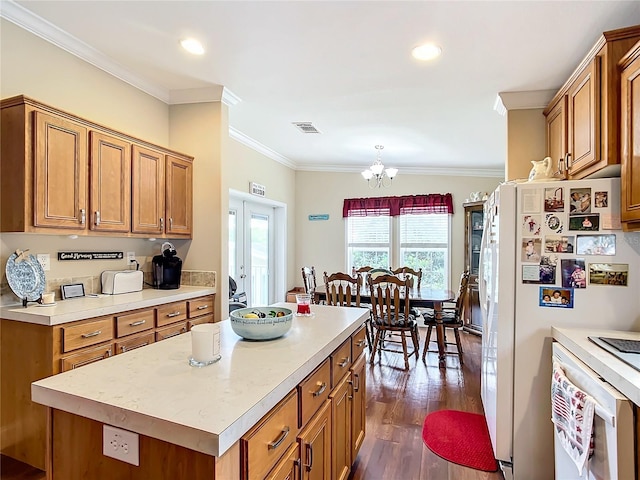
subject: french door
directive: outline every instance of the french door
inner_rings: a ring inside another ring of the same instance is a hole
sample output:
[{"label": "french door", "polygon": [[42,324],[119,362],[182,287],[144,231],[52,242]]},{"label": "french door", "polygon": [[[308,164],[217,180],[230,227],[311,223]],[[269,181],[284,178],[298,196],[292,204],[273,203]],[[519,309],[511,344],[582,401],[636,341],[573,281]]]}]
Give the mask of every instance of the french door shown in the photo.
[{"label": "french door", "polygon": [[274,247],[275,243],[274,208],[267,205],[230,198],[229,207],[229,275],[237,282],[237,293],[246,292],[249,306],[256,306],[267,305],[275,301],[274,286]]}]

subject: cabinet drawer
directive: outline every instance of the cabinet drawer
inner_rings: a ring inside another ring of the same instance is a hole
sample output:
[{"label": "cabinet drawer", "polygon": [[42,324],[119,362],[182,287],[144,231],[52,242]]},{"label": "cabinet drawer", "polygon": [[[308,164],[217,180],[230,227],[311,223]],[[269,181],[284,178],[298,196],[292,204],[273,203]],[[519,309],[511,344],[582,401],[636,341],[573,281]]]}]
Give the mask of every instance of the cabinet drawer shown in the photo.
[{"label": "cabinet drawer", "polygon": [[178,324],[167,327],[162,329],[158,329],[155,333],[155,342],[160,341],[187,332],[187,326],[186,321]]},{"label": "cabinet drawer", "polygon": [[158,327],[171,324],[177,322],[187,320],[187,302],[176,302],[162,306],[156,307],[157,317],[157,325]]},{"label": "cabinet drawer", "polygon": [[330,384],[331,379],[330,362],[328,358],[311,374],[302,382],[298,385],[298,390],[300,405],[300,419],[299,426],[305,425],[328,397],[331,389]]},{"label": "cabinet drawer", "polygon": [[346,373],[348,373],[352,363],[351,352],[351,338],[348,338],[345,342],[332,353],[330,357],[331,363],[331,388],[335,387]]},{"label": "cabinet drawer", "polygon": [[298,429],[297,425],[298,419],[298,393],[294,390],[277,405],[254,427],[241,439],[241,462],[244,470],[243,478],[252,479],[264,478],[281,457],[296,440]]},{"label": "cabinet drawer", "polygon": [[153,328],[155,319],[155,309],[150,309],[120,316],[116,316],[116,333],[118,338]]},{"label": "cabinet drawer", "polygon": [[110,343],[105,345],[62,358],[61,359],[61,370],[62,372],[74,369],[109,357],[113,355],[113,345]]},{"label": "cabinet drawer", "polygon": [[366,325],[364,325],[351,336],[352,345],[352,363],[358,359],[363,352],[366,346]]},{"label": "cabinet drawer", "polygon": [[66,327],[62,326],[63,352],[67,352],[107,341],[112,340],[114,332],[113,321],[112,317],[105,317],[98,320]]},{"label": "cabinet drawer", "polygon": [[115,354],[125,353],[127,351],[133,350],[140,347],[146,346],[155,341],[155,332],[148,332],[143,334],[131,337],[121,340],[115,342]]},{"label": "cabinet drawer", "polygon": [[188,330],[190,331],[192,327],[199,324],[208,323],[214,323],[213,313],[209,315],[206,315],[192,319],[187,322],[188,326]]},{"label": "cabinet drawer", "polygon": [[214,307],[214,303],[213,296],[204,297],[195,299],[187,301],[188,309],[188,318],[192,318],[207,314],[213,314]]},{"label": "cabinet drawer", "polygon": [[298,473],[300,466],[300,462],[299,447],[298,443],[294,443],[289,448],[286,453],[273,469],[265,478],[265,480],[294,480],[298,478]]}]

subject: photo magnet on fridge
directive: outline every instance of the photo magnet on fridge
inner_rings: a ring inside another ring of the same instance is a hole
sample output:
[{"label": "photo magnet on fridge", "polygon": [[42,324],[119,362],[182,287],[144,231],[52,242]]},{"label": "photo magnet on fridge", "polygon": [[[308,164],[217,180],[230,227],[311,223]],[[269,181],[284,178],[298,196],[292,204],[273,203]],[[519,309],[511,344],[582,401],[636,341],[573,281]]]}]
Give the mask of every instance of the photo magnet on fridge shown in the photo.
[{"label": "photo magnet on fridge", "polygon": [[573,308],[574,296],[574,290],[570,288],[548,287],[540,287],[540,291],[539,306],[545,307],[566,308]]}]

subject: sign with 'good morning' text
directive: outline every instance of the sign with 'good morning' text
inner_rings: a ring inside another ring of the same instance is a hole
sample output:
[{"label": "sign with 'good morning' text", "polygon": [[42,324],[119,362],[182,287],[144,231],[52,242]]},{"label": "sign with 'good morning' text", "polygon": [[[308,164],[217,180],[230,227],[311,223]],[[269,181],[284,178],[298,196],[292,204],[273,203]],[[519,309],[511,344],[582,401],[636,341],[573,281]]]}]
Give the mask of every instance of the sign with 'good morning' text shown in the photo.
[{"label": "sign with 'good morning' text", "polygon": [[125,257],[123,252],[58,252],[58,261],[83,260],[121,260]]}]

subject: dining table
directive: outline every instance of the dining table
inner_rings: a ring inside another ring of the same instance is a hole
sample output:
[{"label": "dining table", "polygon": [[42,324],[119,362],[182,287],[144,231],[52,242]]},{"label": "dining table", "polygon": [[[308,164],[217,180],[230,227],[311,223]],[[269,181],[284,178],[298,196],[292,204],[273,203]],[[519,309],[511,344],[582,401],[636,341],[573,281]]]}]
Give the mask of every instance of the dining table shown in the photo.
[{"label": "dining table", "polygon": [[[455,296],[455,292],[448,289],[421,287],[410,287],[408,294],[410,307],[423,308],[433,308],[436,321],[436,328],[439,368],[446,368],[446,349],[444,327],[442,316],[443,303],[454,301]],[[326,300],[326,289],[325,285],[319,285],[314,292],[314,303],[320,303]],[[360,301],[364,304],[371,303],[371,297],[368,286],[363,286],[360,290]]]}]

